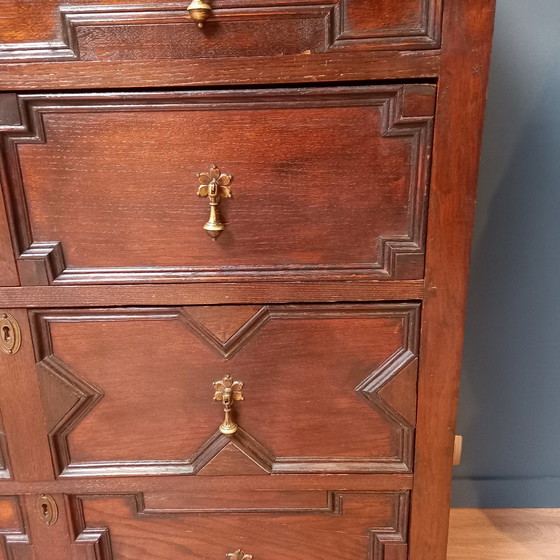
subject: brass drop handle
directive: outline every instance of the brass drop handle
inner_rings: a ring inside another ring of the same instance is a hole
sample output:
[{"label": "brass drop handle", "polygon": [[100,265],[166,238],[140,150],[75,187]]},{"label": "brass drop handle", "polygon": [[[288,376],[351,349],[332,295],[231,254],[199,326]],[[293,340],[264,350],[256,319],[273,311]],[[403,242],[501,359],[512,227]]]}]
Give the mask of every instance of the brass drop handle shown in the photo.
[{"label": "brass drop handle", "polygon": [[201,28],[203,27],[205,22],[209,17],[211,13],[212,9],[210,5],[203,0],[192,0],[187,9],[189,13],[192,20],[196,22],[198,27]]},{"label": "brass drop handle", "polygon": [[197,192],[198,197],[209,198],[210,210],[210,216],[203,228],[212,239],[214,240],[221,234],[225,227],[221,220],[218,206],[221,198],[232,198],[231,189],[229,186],[232,181],[232,176],[227,174],[222,174],[214,164],[208,173],[198,173],[197,176],[200,182]]},{"label": "brass drop handle", "polygon": [[245,400],[242,392],[243,386],[243,382],[235,381],[227,374],[223,379],[213,383],[215,393],[213,398],[214,400],[223,402],[224,408],[224,421],[219,427],[220,432],[228,436],[233,434],[237,431],[238,426],[232,419],[231,414],[233,405],[235,401]]}]

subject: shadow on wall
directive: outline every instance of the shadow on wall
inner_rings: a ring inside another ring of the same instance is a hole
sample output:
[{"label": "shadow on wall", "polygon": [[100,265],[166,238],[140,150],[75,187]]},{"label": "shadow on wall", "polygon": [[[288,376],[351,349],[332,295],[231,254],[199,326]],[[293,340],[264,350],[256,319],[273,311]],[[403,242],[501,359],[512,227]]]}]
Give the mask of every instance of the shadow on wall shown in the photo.
[{"label": "shadow on wall", "polygon": [[498,0],[496,27],[480,182],[469,295],[458,430],[465,437],[463,463],[455,472],[453,505],[459,507],[560,507],[560,55],[560,3],[556,0],[502,0]]}]

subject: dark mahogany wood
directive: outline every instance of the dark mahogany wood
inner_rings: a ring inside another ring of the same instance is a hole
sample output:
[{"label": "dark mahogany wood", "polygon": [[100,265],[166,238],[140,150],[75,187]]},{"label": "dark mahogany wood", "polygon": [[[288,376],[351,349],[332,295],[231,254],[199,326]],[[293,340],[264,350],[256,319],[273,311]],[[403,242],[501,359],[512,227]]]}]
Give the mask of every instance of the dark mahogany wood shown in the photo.
[{"label": "dark mahogany wood", "polygon": [[231,282],[218,284],[198,282],[178,285],[174,284],[120,286],[48,286],[0,288],[0,306],[15,305],[19,307],[74,307],[82,305],[98,306],[115,305],[143,305],[156,302],[162,305],[203,304],[235,303],[239,304],[260,303],[365,301],[418,300],[422,298],[424,293],[424,280],[402,281],[355,281],[351,282],[249,282],[237,283]]},{"label": "dark mahogany wood", "polygon": [[446,11],[444,38],[449,36],[449,47],[443,54],[445,70],[442,74],[439,92],[435,140],[434,167],[429,214],[426,281],[426,296],[423,306],[418,424],[415,467],[416,477],[414,497],[412,502],[411,555],[412,560],[443,560],[446,555],[454,435],[458,396],[464,317],[478,169],[494,16],[494,2],[486,0],[454,0],[453,8]]},{"label": "dark mahogany wood", "polygon": [[[20,96],[19,100],[23,124],[4,134],[2,146],[12,228],[19,245],[19,268],[22,284],[170,282],[205,277],[216,279],[257,278],[342,279],[366,277],[416,279],[423,277],[423,245],[435,86],[429,85],[318,88],[314,89],[141,94]],[[209,215],[208,202],[196,196],[197,172],[207,171],[212,164],[233,175],[233,199],[221,201],[221,213],[227,229],[213,242],[202,228]]]},{"label": "dark mahogany wood", "polygon": [[2,495],[0,498],[0,560],[31,560],[33,552],[25,519],[24,498],[17,496]]},{"label": "dark mahogany wood", "polygon": [[[0,286],[15,286],[19,285],[19,279],[13,252],[10,233],[5,208],[4,198],[0,196]],[[21,124],[18,104],[16,95],[9,93],[0,93],[0,131],[6,127],[9,128]],[[0,165],[0,186],[3,192],[8,178],[4,175]]]},{"label": "dark mahogany wood", "polygon": [[268,476],[240,475],[224,477],[205,477],[177,475],[149,477],[124,477],[60,478],[56,480],[41,480],[21,482],[10,480],[1,481],[3,490],[6,494],[38,493],[45,492],[52,494],[60,493],[69,494],[103,494],[107,495],[144,493],[159,497],[163,501],[177,492],[186,492],[196,499],[196,495],[216,495],[216,493],[237,492],[256,486],[262,492],[284,491],[291,493],[297,491],[331,490],[346,491],[402,491],[411,490],[413,485],[413,475],[408,473],[340,475],[339,474],[309,474],[304,477],[296,476]]},{"label": "dark mahogany wood", "polygon": [[[211,499],[200,497],[189,507],[190,496],[177,496],[161,501],[151,496],[140,494],[112,496],[76,496],[67,500],[66,506],[72,532],[67,548],[61,559],[89,560],[93,551],[97,560],[136,560],[141,557],[162,560],[177,557],[195,560],[202,558],[221,558],[240,549],[256,558],[278,558],[285,555],[298,560],[322,560],[330,554],[344,560],[367,558],[374,560],[407,560],[406,534],[408,522],[409,492],[357,492],[321,491],[301,492],[293,498],[285,491],[270,504],[271,494],[257,490],[246,490],[226,495],[227,510],[223,509],[224,497]],[[247,503],[248,510],[236,509],[231,502],[237,495],[241,504]],[[37,560],[48,558],[40,553]]]},{"label": "dark mahogany wood", "polygon": [[53,477],[53,469],[50,451],[43,434],[46,429],[44,414],[39,391],[38,378],[34,375],[35,363],[32,338],[26,311],[22,309],[5,309],[1,311],[10,313],[18,323],[21,329],[22,341],[20,350],[15,355],[7,355],[0,351],[0,409],[4,426],[8,452],[5,455],[3,462],[7,468],[0,474],[1,478],[14,478],[21,481],[38,480],[47,480]]},{"label": "dark mahogany wood", "polygon": [[[445,560],[452,455],[469,250],[493,14],[495,0],[211,0],[213,15],[202,30],[187,17],[187,2],[84,0],[0,1],[0,313],[10,313],[20,325],[22,344],[17,354],[0,354],[0,560],[222,560],[239,548],[256,560]],[[208,201],[196,197],[196,175],[214,164],[233,176],[233,198],[221,204],[227,231],[214,243],[201,228],[208,217]],[[229,438],[217,432],[224,406],[213,401],[213,383],[227,373],[244,382],[245,400],[233,405],[240,430]],[[58,521],[47,526],[36,504],[43,493],[58,509]]]},{"label": "dark mahogany wood", "polygon": [[0,91],[19,90],[94,88],[127,88],[134,84],[140,84],[144,87],[174,87],[220,85],[284,84],[309,82],[311,75],[313,82],[344,82],[360,80],[418,80],[437,77],[440,69],[440,57],[437,50],[421,50],[395,54],[388,52],[352,52],[352,64],[348,63],[348,55],[343,52],[333,52],[310,56],[305,54],[276,57],[261,57],[193,60],[195,61],[133,61],[97,63],[87,62],[0,63]]},{"label": "dark mahogany wood", "polygon": [[[206,307],[48,311],[31,312],[39,379],[54,462],[61,476],[150,475],[182,473],[206,475],[323,472],[408,472],[416,407],[416,383],[417,305],[376,305],[292,306],[214,306]],[[216,431],[223,418],[223,404],[212,402],[214,382],[227,375],[244,382],[244,401],[235,406],[234,415],[241,429],[229,438]]]},{"label": "dark mahogany wood", "polygon": [[100,61],[201,58],[220,58],[319,53],[332,49],[413,49],[438,47],[440,38],[442,0],[400,0],[397,6],[390,0],[377,0],[374,5],[367,0],[293,0],[281,2],[265,0],[248,4],[240,0],[212,0],[212,14],[202,30],[198,28],[187,12],[187,3],[156,3],[151,0],[116,3],[102,0],[91,6],[87,0],[76,0],[69,6],[59,0],[48,0],[38,3],[31,11],[15,0],[2,0],[1,6],[4,17],[0,24],[0,57],[8,61],[23,60],[96,60]]}]

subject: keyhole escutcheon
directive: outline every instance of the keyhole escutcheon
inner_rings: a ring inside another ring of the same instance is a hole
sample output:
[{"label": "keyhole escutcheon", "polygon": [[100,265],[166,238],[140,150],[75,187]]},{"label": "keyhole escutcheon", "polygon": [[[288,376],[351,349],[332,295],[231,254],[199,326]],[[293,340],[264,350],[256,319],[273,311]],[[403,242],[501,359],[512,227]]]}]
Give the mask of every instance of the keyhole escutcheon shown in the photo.
[{"label": "keyhole escutcheon", "polygon": [[0,350],[7,354],[14,354],[19,350],[21,343],[21,331],[19,325],[14,317],[8,313],[0,313]]},{"label": "keyhole escutcheon", "polygon": [[48,494],[39,494],[36,499],[35,509],[38,516],[42,523],[48,526],[52,526],[57,522],[58,516],[58,507],[54,498]]}]

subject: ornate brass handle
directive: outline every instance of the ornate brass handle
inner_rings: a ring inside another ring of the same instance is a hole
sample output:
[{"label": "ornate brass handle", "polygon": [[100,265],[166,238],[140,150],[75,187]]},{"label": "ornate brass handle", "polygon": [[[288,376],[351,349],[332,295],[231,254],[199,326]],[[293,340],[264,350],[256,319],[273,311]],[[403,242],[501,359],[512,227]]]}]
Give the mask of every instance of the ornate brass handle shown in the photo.
[{"label": "ornate brass handle", "polygon": [[226,560],[252,560],[253,556],[248,554],[244,554],[246,553],[240,549],[239,548],[236,552],[228,554],[226,554]]},{"label": "ornate brass handle", "polygon": [[209,17],[211,13],[212,9],[210,5],[202,0],[192,0],[187,9],[189,13],[192,20],[196,22],[198,27],[201,28],[203,27],[204,23]]},{"label": "ornate brass handle", "polygon": [[233,434],[238,430],[238,425],[232,420],[231,415],[232,406],[235,401],[244,400],[244,397],[242,393],[243,386],[243,382],[235,381],[227,374],[223,379],[215,382],[213,384],[215,391],[214,400],[223,402],[224,406],[224,420],[219,428],[220,432],[228,436]]},{"label": "ornate brass handle", "polygon": [[215,240],[222,232],[225,226],[221,221],[218,206],[221,198],[232,198],[231,190],[229,186],[232,181],[232,175],[222,174],[214,164],[208,173],[201,173],[197,174],[200,184],[198,188],[197,195],[201,197],[208,197],[210,206],[210,216],[208,221],[203,227],[211,238]]}]

